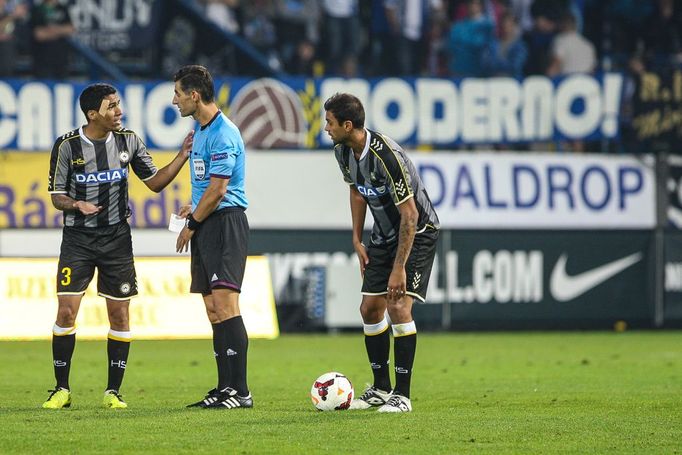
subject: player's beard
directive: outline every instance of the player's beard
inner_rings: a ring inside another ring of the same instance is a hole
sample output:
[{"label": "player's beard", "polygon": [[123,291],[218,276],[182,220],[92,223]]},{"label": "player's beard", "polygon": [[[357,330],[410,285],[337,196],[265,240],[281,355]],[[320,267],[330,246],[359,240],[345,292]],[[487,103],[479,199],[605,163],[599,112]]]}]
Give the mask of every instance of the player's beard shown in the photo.
[{"label": "player's beard", "polygon": [[348,137],[339,138],[338,136],[334,138],[330,136],[330,140],[331,138],[334,145],[335,146],[340,144],[344,145],[348,145],[346,139],[347,141]]}]

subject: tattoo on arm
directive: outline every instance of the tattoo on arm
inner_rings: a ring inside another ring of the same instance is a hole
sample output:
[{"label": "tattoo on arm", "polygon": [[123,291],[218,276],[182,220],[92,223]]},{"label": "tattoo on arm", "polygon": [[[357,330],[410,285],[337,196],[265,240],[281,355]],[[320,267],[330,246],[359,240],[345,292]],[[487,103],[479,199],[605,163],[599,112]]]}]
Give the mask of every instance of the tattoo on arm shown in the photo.
[{"label": "tattoo on arm", "polygon": [[395,263],[404,266],[409,256],[412,246],[416,231],[416,222],[412,217],[402,216],[399,231],[399,240],[396,254]]},{"label": "tattoo on arm", "polygon": [[51,199],[54,207],[59,210],[64,211],[71,211],[76,210],[74,206],[77,201],[65,194],[52,194]]}]

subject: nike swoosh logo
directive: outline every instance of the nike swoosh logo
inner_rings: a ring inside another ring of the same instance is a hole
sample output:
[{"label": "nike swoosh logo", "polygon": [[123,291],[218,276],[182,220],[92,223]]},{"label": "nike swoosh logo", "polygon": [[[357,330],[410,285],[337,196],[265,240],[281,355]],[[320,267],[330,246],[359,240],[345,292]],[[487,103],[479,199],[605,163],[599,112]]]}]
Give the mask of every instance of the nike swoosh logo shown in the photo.
[{"label": "nike swoosh logo", "polygon": [[643,256],[641,252],[637,252],[628,256],[608,263],[598,267],[570,277],[566,272],[567,254],[563,254],[558,260],[553,269],[550,280],[550,291],[554,299],[560,302],[569,301],[583,294],[627,268],[641,260]]}]

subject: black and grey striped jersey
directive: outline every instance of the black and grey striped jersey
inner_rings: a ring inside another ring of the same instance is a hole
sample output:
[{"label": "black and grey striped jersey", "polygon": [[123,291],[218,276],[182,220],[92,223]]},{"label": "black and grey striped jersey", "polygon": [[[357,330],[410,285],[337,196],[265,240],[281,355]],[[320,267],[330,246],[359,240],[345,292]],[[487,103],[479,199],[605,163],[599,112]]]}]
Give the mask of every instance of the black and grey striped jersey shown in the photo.
[{"label": "black and grey striped jersey", "polygon": [[87,216],[77,211],[64,211],[64,226],[102,227],[116,224],[126,219],[130,214],[128,203],[128,166],[143,181],[150,179],[158,172],[143,142],[134,132],[124,129],[110,133],[103,141],[92,141],[86,137],[81,127],[58,138],[53,147],[51,154],[48,188],[49,193],[66,194],[75,200],[86,201],[103,208],[99,213]]},{"label": "black and grey striped jersey", "polygon": [[401,147],[393,140],[377,132],[367,130],[367,142],[359,160],[356,159],[351,148],[342,144],[336,144],[335,155],[345,180],[349,185],[354,185],[367,202],[374,219],[374,223],[371,240],[373,244],[383,244],[397,241],[401,216],[397,206],[413,197],[418,211],[417,233],[430,229],[439,229],[440,225],[438,217],[421,180],[413,164]]}]

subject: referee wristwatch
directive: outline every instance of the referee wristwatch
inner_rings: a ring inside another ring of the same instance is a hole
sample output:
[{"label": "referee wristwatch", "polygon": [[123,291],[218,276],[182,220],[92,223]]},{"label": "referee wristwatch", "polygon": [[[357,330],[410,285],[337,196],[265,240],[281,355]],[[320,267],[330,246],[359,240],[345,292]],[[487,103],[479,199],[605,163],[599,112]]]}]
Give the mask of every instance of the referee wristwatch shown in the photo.
[{"label": "referee wristwatch", "polygon": [[186,222],[186,226],[188,229],[195,232],[202,223],[198,221],[194,218],[192,213],[190,213],[187,217]]}]

